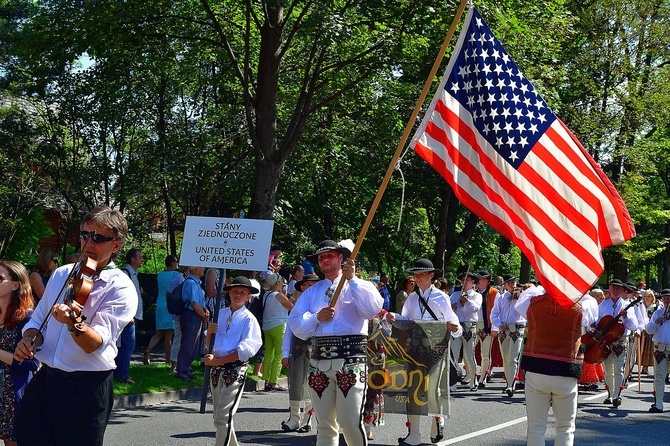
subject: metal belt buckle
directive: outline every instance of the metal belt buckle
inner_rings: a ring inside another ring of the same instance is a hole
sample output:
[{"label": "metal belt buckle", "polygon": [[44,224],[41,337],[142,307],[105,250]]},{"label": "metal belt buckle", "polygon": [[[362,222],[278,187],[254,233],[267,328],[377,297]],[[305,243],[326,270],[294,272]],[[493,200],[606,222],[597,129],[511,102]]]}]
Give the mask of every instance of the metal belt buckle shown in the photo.
[{"label": "metal belt buckle", "polygon": [[507,324],[508,329],[510,333],[515,333],[517,328],[515,324]]}]

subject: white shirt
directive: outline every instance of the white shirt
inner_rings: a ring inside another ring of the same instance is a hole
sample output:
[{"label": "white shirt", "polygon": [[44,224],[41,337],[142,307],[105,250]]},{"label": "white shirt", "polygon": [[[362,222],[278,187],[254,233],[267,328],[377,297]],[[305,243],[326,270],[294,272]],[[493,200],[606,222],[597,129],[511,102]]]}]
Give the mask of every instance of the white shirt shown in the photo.
[{"label": "white shirt", "polygon": [[[546,290],[541,286],[534,287],[531,287],[521,293],[515,305],[516,311],[524,317],[527,318],[527,311],[533,298],[546,294]],[[583,305],[582,307],[582,326],[589,326],[595,323],[597,319],[595,313],[583,311]]]},{"label": "white shirt", "polygon": [[597,300],[589,294],[587,292],[582,298],[579,302],[581,303],[583,312],[582,327],[586,328],[588,332],[594,329],[590,325],[592,324],[586,325],[587,318],[589,320],[598,321],[599,308]]},{"label": "white shirt", "polygon": [[[665,319],[665,308],[660,308],[655,311],[646,326],[646,332],[653,335],[652,340],[655,343],[659,343],[670,344],[670,320]],[[655,323],[658,318],[663,319],[661,324]]]},{"label": "white shirt", "polygon": [[[452,309],[450,298],[442,291],[431,285],[428,289],[424,291],[420,290],[424,299],[439,321],[450,322],[458,326],[458,331],[450,333],[454,339],[462,335],[462,328],[456,315]],[[407,300],[403,306],[401,315],[394,313],[397,320],[434,320],[431,314],[424,307],[420,302],[416,290],[409,295]]]},{"label": "white shirt", "polygon": [[499,327],[502,325],[511,325],[525,323],[527,319],[517,311],[514,306],[517,301],[512,299],[512,294],[508,291],[496,299],[491,314],[491,331],[499,331]]},{"label": "white shirt", "polygon": [[137,295],[138,304],[136,313],[134,317],[137,320],[143,320],[143,304],[141,296],[141,290],[138,278],[138,273],[131,265],[127,264],[123,269],[127,272],[135,287]]},{"label": "white shirt", "polygon": [[[629,305],[629,301],[622,297],[620,297],[615,304],[610,297],[599,304],[599,314],[598,321],[600,321],[603,317],[608,315],[616,317],[625,307]],[[625,328],[624,336],[630,335],[631,331],[636,331],[638,324],[634,308],[629,308],[626,312],[626,317],[622,317],[618,320],[621,320]]]},{"label": "white shirt", "polygon": [[[137,295],[135,287],[130,278],[117,267],[100,271],[95,279],[91,292],[82,311],[91,329],[95,330],[102,339],[102,345],[92,353],[86,353],[74,342],[74,335],[69,332],[67,325],[59,322],[51,317],[46,326],[43,345],[35,354],[36,358],[50,367],[68,372],[79,371],[105,371],[114,369],[117,352],[116,342],[123,329],[133,318],[137,310]],[[45,292],[30,320],[24,328],[24,332],[31,328],[38,329],[56,301],[64,282],[75,264],[67,264],[55,270],[46,286]]]},{"label": "white shirt", "polygon": [[329,304],[331,298],[325,294],[330,288],[334,292],[343,275],[339,275],[333,283],[328,279],[321,280],[310,287],[301,295],[296,304],[289,314],[288,324],[295,335],[302,339],[325,336],[341,336],[353,334],[368,335],[368,320],[380,312],[383,304],[383,299],[373,283],[355,277],[344,284],[335,306],[334,319],[321,323],[317,318],[317,313]]},{"label": "white shirt", "polygon": [[452,306],[455,305],[455,312],[460,322],[475,322],[479,321],[479,312],[481,308],[483,298],[481,294],[472,289],[466,293],[467,300],[464,305],[460,303],[460,297],[463,291],[455,291],[451,297],[451,302]]},{"label": "white shirt", "polygon": [[247,362],[251,357],[257,353],[262,344],[261,329],[254,315],[244,307],[241,308],[232,313],[230,307],[225,307],[219,311],[218,322],[218,331],[216,334],[213,349],[213,353],[216,358],[224,357],[236,351],[240,361]]}]

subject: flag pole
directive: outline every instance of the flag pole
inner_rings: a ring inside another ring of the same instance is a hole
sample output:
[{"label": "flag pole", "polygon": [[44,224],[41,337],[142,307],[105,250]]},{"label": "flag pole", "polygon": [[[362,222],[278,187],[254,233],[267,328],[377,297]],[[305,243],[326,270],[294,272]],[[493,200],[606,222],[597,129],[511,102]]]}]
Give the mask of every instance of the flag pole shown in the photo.
[{"label": "flag pole", "polygon": [[[456,13],[426,81],[420,96],[418,99],[399,142],[395,153],[390,163],[377,194],[369,211],[350,257],[354,261],[378,207],[402,151],[417,118],[439,68],[456,29],[456,27],[467,5],[472,0],[461,0],[460,6]],[[341,280],[338,284],[330,303],[330,307],[334,307],[345,281]]]}]

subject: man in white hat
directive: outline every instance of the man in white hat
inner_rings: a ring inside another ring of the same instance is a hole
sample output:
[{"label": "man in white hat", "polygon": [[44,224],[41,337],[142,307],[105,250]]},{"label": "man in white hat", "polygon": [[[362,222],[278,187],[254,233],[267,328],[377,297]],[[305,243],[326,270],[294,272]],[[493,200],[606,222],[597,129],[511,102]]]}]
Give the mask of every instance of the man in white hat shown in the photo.
[{"label": "man in white hat", "polygon": [[[339,428],[342,429],[346,443],[350,446],[368,445],[362,415],[366,389],[368,320],[380,312],[384,301],[373,283],[355,277],[355,262],[349,258],[351,251],[346,247],[331,240],[326,240],[320,243],[315,253],[307,257],[312,263],[317,262],[325,278],[311,286],[303,293],[289,316],[288,323],[295,336],[304,339],[312,338],[313,353],[310,362],[308,382],[317,421],[317,446],[335,446],[339,444]],[[332,299],[339,282],[346,279],[337,301],[333,304]]]},{"label": "man in white hat", "polygon": [[514,306],[520,294],[520,288],[516,288],[516,277],[510,274],[503,275],[503,295],[495,301],[491,314],[491,332],[493,337],[497,336],[500,345],[506,382],[506,386],[503,392],[509,397],[513,396],[519,365],[519,357],[523,341],[526,322],[526,318],[515,310]]},{"label": "man in white hat", "polygon": [[[392,322],[396,320],[436,320],[445,322],[453,337],[459,337],[462,333],[462,328],[455,313],[452,309],[449,297],[442,291],[434,286],[432,280],[436,273],[441,274],[441,270],[435,269],[431,261],[427,259],[418,259],[413,267],[406,270],[414,275],[417,287],[409,296],[402,309],[402,314],[392,313],[387,313],[387,321]],[[428,396],[429,409],[434,416],[431,431],[431,442],[436,443],[444,439],[444,419],[441,415],[443,410],[438,404],[440,392],[440,385],[439,380],[429,382]],[[412,446],[421,444],[420,415],[408,413],[408,436],[398,439],[401,446]],[[442,371],[438,370],[434,376],[442,377]],[[414,408],[408,407],[409,412]]]}]

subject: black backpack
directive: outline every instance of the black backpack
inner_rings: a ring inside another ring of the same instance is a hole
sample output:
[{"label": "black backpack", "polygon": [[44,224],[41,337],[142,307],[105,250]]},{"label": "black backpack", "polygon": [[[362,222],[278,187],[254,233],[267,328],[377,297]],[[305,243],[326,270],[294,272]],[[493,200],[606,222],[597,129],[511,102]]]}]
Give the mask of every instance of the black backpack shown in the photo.
[{"label": "black backpack", "polygon": [[181,315],[188,305],[188,301],[183,299],[183,290],[184,284],[188,278],[182,282],[171,292],[166,292],[166,300],[168,312],[173,315]]},{"label": "black backpack", "polygon": [[261,328],[262,328],[263,316],[265,303],[270,292],[264,289],[259,296],[255,298],[251,299],[248,305],[248,309],[256,318]]}]

